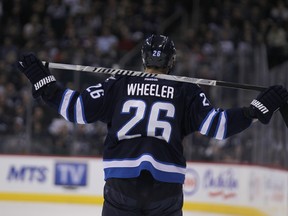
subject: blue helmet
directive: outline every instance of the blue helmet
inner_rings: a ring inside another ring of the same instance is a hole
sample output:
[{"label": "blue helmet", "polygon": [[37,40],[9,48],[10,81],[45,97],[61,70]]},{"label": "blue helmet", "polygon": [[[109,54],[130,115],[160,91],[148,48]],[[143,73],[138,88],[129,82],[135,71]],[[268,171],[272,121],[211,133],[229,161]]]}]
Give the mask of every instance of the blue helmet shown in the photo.
[{"label": "blue helmet", "polygon": [[172,40],[166,36],[160,35],[152,35],[146,39],[142,47],[141,52],[142,56],[142,60],[144,68],[150,67],[157,68],[166,68],[168,69],[168,73],[171,71],[175,64],[176,58],[176,50],[174,44]]}]

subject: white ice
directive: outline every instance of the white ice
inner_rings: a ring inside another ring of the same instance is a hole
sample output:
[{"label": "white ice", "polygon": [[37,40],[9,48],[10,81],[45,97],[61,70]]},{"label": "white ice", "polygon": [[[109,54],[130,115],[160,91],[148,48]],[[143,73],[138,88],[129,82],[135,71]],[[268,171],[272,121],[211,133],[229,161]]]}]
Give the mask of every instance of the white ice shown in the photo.
[{"label": "white ice", "polygon": [[[0,201],[0,216],[79,216],[83,215],[88,216],[101,216],[101,206],[94,205],[90,205],[82,204],[84,205],[74,204],[60,204],[56,203],[26,202],[14,202]],[[184,216],[223,216],[223,215],[207,213],[197,212],[184,212]]]}]

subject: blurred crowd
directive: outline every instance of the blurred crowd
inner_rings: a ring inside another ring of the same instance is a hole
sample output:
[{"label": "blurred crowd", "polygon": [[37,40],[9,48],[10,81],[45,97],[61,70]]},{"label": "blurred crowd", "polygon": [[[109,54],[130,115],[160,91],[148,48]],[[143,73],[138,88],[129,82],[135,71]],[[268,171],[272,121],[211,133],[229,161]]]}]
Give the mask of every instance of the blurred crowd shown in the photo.
[{"label": "blurred crowd", "polygon": [[[92,125],[84,126],[75,125],[66,122],[44,105],[42,101],[34,101],[31,97],[31,91],[29,83],[15,68],[15,63],[20,54],[26,52],[34,52],[42,59],[46,61],[107,67],[111,67],[118,62],[120,58],[131,50],[147,36],[158,31],[159,26],[170,16],[177,7],[175,3],[167,4],[163,1],[151,1],[111,0],[107,1],[93,0],[2,0],[0,4],[0,21],[1,25],[0,40],[0,116],[1,152],[10,153],[22,153],[76,155],[82,154],[89,155],[102,155],[103,141],[107,130],[100,122]],[[75,84],[75,74],[71,71],[66,73],[54,72],[55,76],[65,85],[82,89],[104,78],[100,76],[93,76],[92,83],[90,77],[80,74],[79,80]]]},{"label": "blurred crowd", "polygon": [[[178,53],[178,61],[175,71],[177,75],[193,76],[211,79],[218,78],[230,81],[237,81],[239,68],[237,60],[240,54],[245,60],[244,71],[254,66],[251,59],[255,46],[264,44],[272,56],[279,55],[287,45],[288,9],[288,1],[252,0],[174,1],[143,0],[139,1],[127,0],[13,0],[1,0],[0,5],[0,128],[1,139],[0,152],[6,153],[71,155],[90,155],[101,156],[106,132],[106,128],[100,122],[89,125],[74,125],[65,121],[44,105],[42,101],[32,99],[30,85],[22,75],[15,69],[15,63],[21,52],[35,52],[41,59],[54,62],[110,67],[114,67],[120,59],[132,50],[147,36],[153,33],[158,33],[162,24],[171,18],[177,11],[181,10],[182,17],[179,21],[170,25],[164,33],[172,37],[176,45]],[[200,138],[197,134],[187,141],[201,143],[200,147],[196,147],[187,154],[187,159],[208,160],[224,160],[249,161],[249,154],[243,159],[242,150],[237,147],[229,150],[231,154],[213,154],[215,146],[212,141],[206,138]],[[91,84],[91,76],[73,73],[54,71],[55,77],[65,85],[80,90],[102,79],[102,76],[93,76]],[[228,94],[226,98],[228,105],[238,105],[237,97]],[[142,65],[135,65],[135,69],[139,69]],[[216,97],[209,89],[212,97]],[[189,145],[186,140],[184,145]],[[270,64],[278,64],[274,61]]]}]

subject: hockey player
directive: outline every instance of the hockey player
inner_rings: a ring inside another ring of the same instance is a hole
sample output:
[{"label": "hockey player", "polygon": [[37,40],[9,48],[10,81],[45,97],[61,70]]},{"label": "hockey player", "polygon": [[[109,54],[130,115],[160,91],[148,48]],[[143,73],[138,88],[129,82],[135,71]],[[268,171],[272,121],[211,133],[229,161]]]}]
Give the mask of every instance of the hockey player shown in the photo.
[{"label": "hockey player", "polygon": [[[204,135],[221,140],[241,132],[250,126],[253,120],[257,119],[264,124],[268,124],[274,112],[288,100],[287,90],[281,86],[272,86],[263,92],[246,107],[226,109],[215,109],[211,104],[205,94],[198,85],[152,78],[125,76],[112,77],[103,82],[89,87],[81,93],[71,89],[61,87],[57,83],[55,78],[36,56],[32,54],[24,54],[18,62],[18,69],[25,74],[32,84],[34,98],[42,97],[46,103],[52,107],[67,120],[79,124],[88,124],[99,120],[107,123],[108,131],[103,154],[103,161],[105,177],[103,216],[136,216],[147,215],[178,216],[182,215],[183,198],[182,185],[184,183],[186,162],[183,154],[182,139],[187,135],[197,131]],[[173,68],[176,58],[176,51],[173,43],[168,37],[161,35],[153,35],[145,40],[142,49],[143,64],[146,72],[168,74]]]}]

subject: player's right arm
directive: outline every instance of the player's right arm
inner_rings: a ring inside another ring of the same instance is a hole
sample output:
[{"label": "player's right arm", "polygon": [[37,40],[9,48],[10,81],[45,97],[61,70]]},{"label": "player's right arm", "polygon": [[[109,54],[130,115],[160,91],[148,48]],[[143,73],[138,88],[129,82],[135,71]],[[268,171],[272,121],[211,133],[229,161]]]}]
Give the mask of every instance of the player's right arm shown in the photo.
[{"label": "player's right arm", "polygon": [[242,108],[233,108],[224,110],[224,109],[217,108],[213,107],[203,91],[199,88],[191,100],[189,106],[189,111],[190,117],[189,117],[193,130],[193,131],[197,131],[206,136],[220,140],[226,139],[227,138],[244,130],[250,126],[252,122],[252,119],[245,116]]},{"label": "player's right arm", "polygon": [[269,122],[272,117],[273,113],[286,103],[288,99],[288,92],[284,87],[280,86],[272,86],[268,88],[264,92],[260,93],[258,97],[252,101],[249,107],[235,108],[225,109],[227,110],[219,109],[215,109],[210,103],[203,92],[199,88],[192,101],[190,104],[190,112],[191,120],[194,130],[198,131],[202,134],[211,137],[221,140],[225,139],[233,135],[241,132],[250,126],[253,120],[258,120],[264,124],[270,123]]}]

